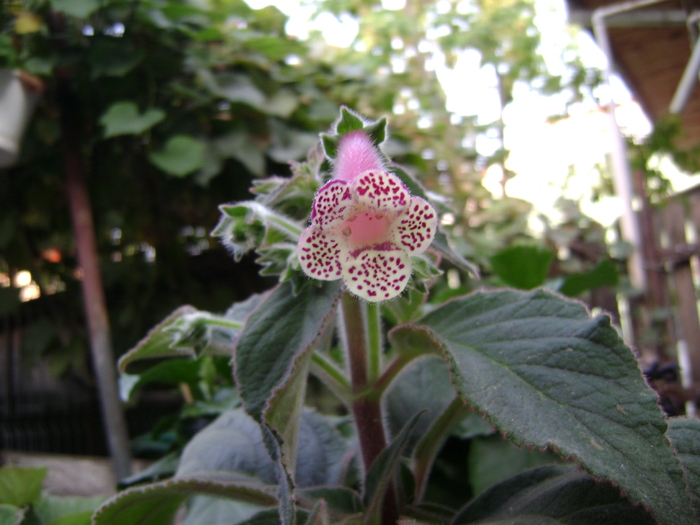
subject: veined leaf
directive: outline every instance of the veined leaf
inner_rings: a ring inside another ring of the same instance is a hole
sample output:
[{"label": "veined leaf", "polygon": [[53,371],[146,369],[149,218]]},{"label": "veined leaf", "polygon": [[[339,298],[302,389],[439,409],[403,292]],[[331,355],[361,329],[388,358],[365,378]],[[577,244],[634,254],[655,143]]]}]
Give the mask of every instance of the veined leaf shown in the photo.
[{"label": "veined leaf", "polygon": [[298,296],[294,296],[291,283],[286,282],[277,286],[250,316],[236,344],[235,355],[235,371],[236,381],[246,410],[256,419],[260,421],[264,409],[276,390],[283,385],[297,356],[313,345],[320,335],[324,326],[332,315],[341,289],[339,282],[324,282],[322,286],[311,285],[304,288]]},{"label": "veined leaf", "polygon": [[700,517],[700,420],[692,418],[674,418],[669,421],[669,426],[668,435],[677,454],[686,475],[686,479],[693,504],[697,515]]},{"label": "veined leaf", "polygon": [[507,434],[518,444],[553,448],[563,456],[572,456],[596,477],[611,479],[634,500],[648,507],[661,524],[682,525],[694,522],[693,512],[680,466],[665,435],[666,423],[657,403],[657,395],[646,385],[633,354],[622,342],[607,316],[591,317],[582,304],[542,290],[529,293],[505,290],[475,293],[452,301],[435,310],[418,322],[431,329],[441,342],[460,396],[488,416],[492,424]]}]

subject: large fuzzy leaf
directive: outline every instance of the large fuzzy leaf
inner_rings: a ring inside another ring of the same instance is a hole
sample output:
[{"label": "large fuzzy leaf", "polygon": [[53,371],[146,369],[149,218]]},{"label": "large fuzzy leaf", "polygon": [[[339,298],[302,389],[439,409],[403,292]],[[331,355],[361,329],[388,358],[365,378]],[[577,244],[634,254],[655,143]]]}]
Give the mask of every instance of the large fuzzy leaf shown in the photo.
[{"label": "large fuzzy leaf", "polygon": [[204,472],[219,471],[235,472],[252,476],[268,484],[276,483],[275,467],[266,450],[260,427],[252,418],[241,409],[235,409],[224,413],[192,439],[183,451],[177,473],[178,477],[194,476]]},{"label": "large fuzzy leaf", "polygon": [[390,438],[396,436],[410,419],[418,412],[425,411],[425,415],[419,420],[409,437],[407,455],[430,428],[451,403],[455,396],[455,392],[450,383],[449,372],[443,360],[438,356],[430,356],[426,358],[415,360],[396,379],[384,397],[383,401],[386,424]]},{"label": "large fuzzy leaf", "polygon": [[451,368],[453,381],[460,395],[477,409],[487,414],[493,424],[519,444],[553,448],[564,456],[572,456],[596,477],[614,480],[634,501],[644,503],[663,525],[683,525],[694,522],[693,513],[680,466],[665,435],[667,425],[657,403],[656,394],[646,385],[633,354],[622,342],[607,316],[591,317],[582,304],[545,291],[523,292],[503,290],[477,293],[451,301],[427,315],[419,323],[431,330],[440,341]]},{"label": "large fuzzy leaf", "polygon": [[334,307],[341,290],[339,282],[328,282],[320,286],[309,285],[305,287],[298,296],[294,295],[291,283],[286,282],[278,285],[250,316],[236,344],[235,355],[235,377],[245,408],[256,420],[260,421],[263,411],[277,389],[281,388],[290,374],[296,358],[315,343],[334,311]]},{"label": "large fuzzy leaf", "polygon": [[686,479],[691,497],[697,514],[700,518],[700,420],[692,418],[674,418],[669,421],[669,428],[668,435],[677,454],[686,475]]},{"label": "large fuzzy leaf", "polygon": [[453,523],[457,525],[477,523],[481,525],[525,525],[654,525],[654,520],[642,507],[634,505],[620,494],[619,490],[608,482],[601,482],[584,473],[568,467],[545,466],[522,473],[492,487],[458,513]]},{"label": "large fuzzy leaf", "polygon": [[144,486],[129,489],[118,494],[99,508],[93,516],[93,525],[171,525],[178,509],[186,498],[194,494],[203,494],[230,498],[263,506],[275,506],[274,488],[236,474],[220,472],[210,474],[172,479]]},{"label": "large fuzzy leaf", "polygon": [[256,294],[241,302],[235,304],[222,316],[199,310],[189,305],[178,308],[154,328],[132,349],[119,359],[119,369],[122,374],[138,372],[153,365],[158,360],[175,357],[183,357],[194,358],[203,354],[231,356],[234,342],[250,312],[263,300],[265,296]]}]

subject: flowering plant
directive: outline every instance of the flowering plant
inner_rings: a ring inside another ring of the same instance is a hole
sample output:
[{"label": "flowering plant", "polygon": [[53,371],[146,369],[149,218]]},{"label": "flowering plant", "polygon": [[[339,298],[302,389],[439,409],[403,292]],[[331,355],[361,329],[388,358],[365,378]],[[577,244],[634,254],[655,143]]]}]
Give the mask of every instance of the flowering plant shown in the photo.
[{"label": "flowering plant", "polygon": [[[143,476],[96,511],[94,524],[171,523],[184,513],[184,523],[309,523],[596,524],[644,524],[683,525],[697,523],[700,497],[700,421],[688,418],[666,420],[633,355],[605,315],[592,316],[583,305],[547,290],[484,289],[444,302],[427,302],[441,259],[468,273],[472,266],[452,250],[436,219],[443,201],[432,197],[405,171],[390,163],[381,149],[386,137],[386,121],[370,122],[344,108],[331,134],[322,136],[324,153],[314,150],[289,179],[273,177],[255,184],[255,200],[222,206],[222,219],[215,231],[237,258],[256,248],[264,273],[279,275],[280,283],[267,293],[233,305],[223,316],[184,307],[176,311],[119,361],[126,398],[148,373],[161,378],[170,362],[195,363],[232,357],[235,389],[217,417],[168,462],[174,472],[158,482]],[[340,408],[331,413],[305,406],[312,376],[337,398]],[[499,452],[487,454],[486,441]]]}]

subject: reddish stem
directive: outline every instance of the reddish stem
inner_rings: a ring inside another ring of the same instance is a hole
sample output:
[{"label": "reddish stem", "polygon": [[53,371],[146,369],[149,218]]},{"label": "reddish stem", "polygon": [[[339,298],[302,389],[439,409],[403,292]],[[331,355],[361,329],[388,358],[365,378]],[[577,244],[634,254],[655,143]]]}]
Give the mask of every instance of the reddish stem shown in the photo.
[{"label": "reddish stem", "polygon": [[[380,396],[372,395],[371,387],[368,383],[368,354],[367,329],[360,300],[347,293],[343,293],[341,303],[344,335],[348,350],[353,395],[352,410],[358,434],[365,472],[369,471],[372,465],[381,452],[386,448],[386,439],[382,419]],[[386,492],[382,509],[382,525],[394,525],[398,519],[398,508],[393,484],[389,485]]]}]

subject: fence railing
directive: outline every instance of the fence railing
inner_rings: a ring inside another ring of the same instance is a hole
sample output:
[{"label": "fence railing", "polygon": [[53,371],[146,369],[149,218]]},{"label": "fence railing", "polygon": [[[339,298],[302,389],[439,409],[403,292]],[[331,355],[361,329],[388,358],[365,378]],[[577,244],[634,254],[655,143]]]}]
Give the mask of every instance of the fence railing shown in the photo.
[{"label": "fence railing", "polygon": [[[632,302],[635,347],[646,361],[663,364],[678,361],[683,375],[685,390],[683,395],[689,400],[697,399],[700,392],[700,319],[698,313],[698,295],[696,284],[700,278],[700,185],[671,196],[659,204],[651,205],[644,198],[638,216],[643,239],[642,258],[648,287],[643,296]],[[645,195],[642,174],[635,174],[638,195]]]}]

